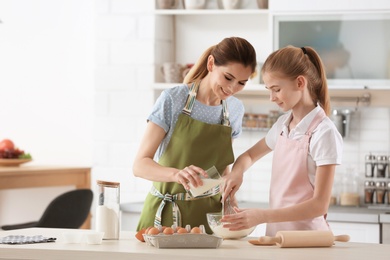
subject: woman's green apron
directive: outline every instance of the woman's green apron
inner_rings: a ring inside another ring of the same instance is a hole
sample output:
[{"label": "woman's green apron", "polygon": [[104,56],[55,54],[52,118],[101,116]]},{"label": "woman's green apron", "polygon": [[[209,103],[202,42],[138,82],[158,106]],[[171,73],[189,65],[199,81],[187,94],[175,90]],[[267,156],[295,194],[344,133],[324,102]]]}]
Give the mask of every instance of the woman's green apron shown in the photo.
[{"label": "woman's green apron", "polygon": [[[199,84],[193,84],[191,88],[184,108],[178,119],[170,141],[165,151],[159,161],[160,165],[182,169],[190,165],[194,165],[202,168],[206,170],[214,165],[221,174],[226,167],[235,161],[232,147],[231,130],[227,108],[226,101],[222,101],[223,109],[221,124],[209,124],[194,119],[190,116],[196,97]],[[211,234],[212,232],[207,224],[206,213],[221,211],[222,206],[219,188],[209,191],[200,198],[194,198],[189,195],[181,184],[173,182],[153,182],[153,186],[150,193],[147,195],[141,215],[137,230],[151,226],[156,225],[170,226],[174,224],[184,227],[188,224],[192,227],[204,225],[207,233]]]}]

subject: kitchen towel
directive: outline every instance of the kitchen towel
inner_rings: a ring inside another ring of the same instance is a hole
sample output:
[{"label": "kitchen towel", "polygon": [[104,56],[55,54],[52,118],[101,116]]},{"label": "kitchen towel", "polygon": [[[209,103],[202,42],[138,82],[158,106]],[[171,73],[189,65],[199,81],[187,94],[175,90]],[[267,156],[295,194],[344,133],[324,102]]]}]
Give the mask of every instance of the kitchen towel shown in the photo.
[{"label": "kitchen towel", "polygon": [[25,244],[38,243],[55,242],[56,238],[48,238],[44,237],[41,235],[30,236],[16,235],[12,235],[1,238],[0,239],[0,244]]}]

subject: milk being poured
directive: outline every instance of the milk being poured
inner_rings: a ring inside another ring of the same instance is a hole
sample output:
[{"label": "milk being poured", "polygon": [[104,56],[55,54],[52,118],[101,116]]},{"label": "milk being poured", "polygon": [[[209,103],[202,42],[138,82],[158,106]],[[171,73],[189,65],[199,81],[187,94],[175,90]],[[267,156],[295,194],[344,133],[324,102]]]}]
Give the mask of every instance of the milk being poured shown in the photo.
[{"label": "milk being poured", "polygon": [[190,189],[189,193],[194,197],[195,197],[199,196],[213,188],[217,186],[223,182],[223,180],[220,176],[219,172],[215,166],[213,166],[205,171],[208,173],[209,178],[202,178],[203,185],[202,186],[194,187],[191,183],[189,184],[190,188]]},{"label": "milk being poured", "polygon": [[217,186],[223,182],[223,180],[221,179],[202,179],[203,185],[195,188],[191,183],[189,184],[190,188],[190,192],[194,198],[195,197],[196,197]]}]

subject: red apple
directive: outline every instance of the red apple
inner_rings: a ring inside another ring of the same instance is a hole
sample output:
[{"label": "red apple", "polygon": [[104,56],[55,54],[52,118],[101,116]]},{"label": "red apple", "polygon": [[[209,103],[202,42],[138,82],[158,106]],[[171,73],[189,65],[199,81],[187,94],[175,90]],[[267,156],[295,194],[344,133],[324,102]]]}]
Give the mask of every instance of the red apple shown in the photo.
[{"label": "red apple", "polygon": [[9,139],[5,139],[1,141],[0,144],[0,151],[11,150],[13,150],[15,147],[13,142]]}]

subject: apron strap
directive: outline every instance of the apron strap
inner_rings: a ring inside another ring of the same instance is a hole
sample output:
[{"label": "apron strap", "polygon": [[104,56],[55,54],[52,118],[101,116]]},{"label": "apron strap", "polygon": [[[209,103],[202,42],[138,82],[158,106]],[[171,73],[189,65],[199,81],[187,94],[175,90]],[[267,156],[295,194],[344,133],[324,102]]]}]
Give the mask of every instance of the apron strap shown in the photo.
[{"label": "apron strap", "polygon": [[[189,116],[190,116],[195,102],[200,83],[200,80],[199,82],[195,82],[191,85],[190,89],[190,93],[188,94],[186,102],[182,112],[183,113]],[[226,100],[222,100],[221,102],[223,111],[223,118],[221,124],[225,126],[230,126],[229,114]]]},{"label": "apron strap", "polygon": [[161,226],[162,222],[162,212],[167,202],[172,203],[173,224],[177,226],[182,226],[181,213],[179,207],[175,201],[185,201],[196,200],[213,196],[219,193],[220,189],[219,185],[217,186],[201,195],[202,196],[193,197],[188,193],[180,193],[172,195],[167,193],[165,195],[161,194],[153,185],[150,191],[150,194],[161,199],[162,200],[156,212],[154,223],[154,226]]},{"label": "apron strap", "polygon": [[[190,116],[196,99],[197,93],[199,88],[200,82],[194,82],[191,86],[189,91],[191,92],[188,94],[186,102],[184,107],[182,111],[182,113],[186,114],[186,115]],[[195,84],[196,83],[198,84]]]},{"label": "apron strap", "polygon": [[305,134],[311,137],[311,136],[313,132],[317,127],[324,119],[326,116],[325,112],[321,109],[314,118],[308,128],[308,129]]}]

